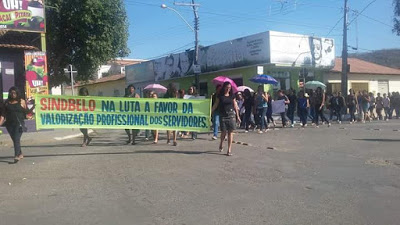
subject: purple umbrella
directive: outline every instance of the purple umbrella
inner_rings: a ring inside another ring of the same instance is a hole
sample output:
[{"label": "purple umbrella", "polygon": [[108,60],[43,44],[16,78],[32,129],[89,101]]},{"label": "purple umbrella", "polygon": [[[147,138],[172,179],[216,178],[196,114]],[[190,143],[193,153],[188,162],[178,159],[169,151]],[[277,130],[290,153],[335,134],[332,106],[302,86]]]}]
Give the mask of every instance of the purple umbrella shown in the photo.
[{"label": "purple umbrella", "polygon": [[262,74],[264,75],[257,75],[250,79],[250,81],[255,83],[262,84],[270,84],[275,85],[279,83],[271,76],[267,75]]},{"label": "purple umbrella", "polygon": [[235,93],[238,92],[238,88],[234,81],[227,77],[223,76],[219,76],[213,79],[213,84],[217,86],[217,85],[221,85],[222,86],[225,82],[229,82],[230,83],[232,87],[232,91]]}]

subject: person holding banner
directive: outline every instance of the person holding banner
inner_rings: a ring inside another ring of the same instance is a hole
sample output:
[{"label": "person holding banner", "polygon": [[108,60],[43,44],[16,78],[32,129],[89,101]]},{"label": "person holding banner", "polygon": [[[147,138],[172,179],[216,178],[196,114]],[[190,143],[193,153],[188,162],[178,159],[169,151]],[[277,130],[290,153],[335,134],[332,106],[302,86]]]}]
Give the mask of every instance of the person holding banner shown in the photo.
[{"label": "person holding banner", "polygon": [[[164,98],[177,98],[178,96],[178,92],[174,84],[170,83],[168,86],[168,88],[166,94],[165,93]],[[173,146],[177,146],[177,131],[167,131],[167,144],[170,144],[170,140],[171,134],[172,132],[173,140]]]},{"label": "person holding banner", "polygon": [[[190,86],[188,90],[187,95],[196,97],[198,95],[196,91],[196,87],[194,86]],[[191,132],[192,141],[193,140],[197,139],[197,133],[195,132]],[[187,134],[188,136],[190,133],[189,131]]]},{"label": "person holding banner", "polygon": [[235,115],[238,122],[241,122],[236,101],[233,93],[231,84],[229,82],[225,82],[222,87],[220,92],[217,97],[212,109],[212,113],[218,109],[220,117],[220,126],[222,134],[221,135],[219,149],[220,152],[223,152],[223,145],[226,135],[228,135],[228,147],[227,156],[232,156],[232,148],[231,150],[233,139],[233,132],[236,127]]},{"label": "person holding banner", "polygon": [[31,113],[35,107],[28,109],[25,100],[23,99],[19,90],[17,87],[11,87],[9,90],[8,98],[5,103],[3,112],[1,112],[0,121],[0,127],[5,123],[6,128],[13,142],[15,156],[14,163],[20,162],[19,161],[24,158],[21,149],[21,142],[20,142],[23,132],[27,131],[24,121],[26,117],[26,114]]},{"label": "person holding banner", "polygon": [[[159,134],[158,130],[154,130],[152,131],[153,133],[154,140],[153,144],[157,144],[158,142]],[[152,92],[150,96],[150,98],[152,98],[157,99],[158,97],[157,93],[153,92]]]},{"label": "person holding banner", "polygon": [[[134,145],[136,144],[135,139],[138,132],[138,130],[134,129],[125,129],[126,132],[128,136],[128,139],[127,144],[130,144]],[[135,92],[135,86],[131,84],[127,86],[125,97],[130,98],[140,98],[140,96],[136,93]]]},{"label": "person holding banner", "polygon": [[[146,98],[153,98],[153,96],[155,92],[151,91],[152,90],[147,90],[145,93]],[[148,141],[151,135],[152,131],[150,130],[145,130],[145,141]]]},{"label": "person holding banner", "polygon": [[[88,129],[80,129],[81,133],[84,135],[83,142],[81,146],[81,147],[85,147],[89,145],[92,140],[91,136],[90,138],[88,134]],[[80,88],[79,92],[79,96],[89,96],[89,93],[87,88],[83,87],[81,88]]]}]

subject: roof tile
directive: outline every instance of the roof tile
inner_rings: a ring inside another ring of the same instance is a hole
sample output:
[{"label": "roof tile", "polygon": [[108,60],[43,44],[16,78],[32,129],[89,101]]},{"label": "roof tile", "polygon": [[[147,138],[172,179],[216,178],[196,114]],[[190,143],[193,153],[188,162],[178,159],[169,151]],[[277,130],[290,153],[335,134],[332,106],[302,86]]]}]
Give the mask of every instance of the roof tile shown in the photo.
[{"label": "roof tile", "polygon": [[[350,73],[363,74],[367,74],[386,75],[400,75],[400,69],[397,69],[380,65],[355,58],[348,58],[348,64],[350,64]],[[330,71],[335,72],[341,72],[342,70],[342,58],[336,58],[335,63],[335,67]]]}]

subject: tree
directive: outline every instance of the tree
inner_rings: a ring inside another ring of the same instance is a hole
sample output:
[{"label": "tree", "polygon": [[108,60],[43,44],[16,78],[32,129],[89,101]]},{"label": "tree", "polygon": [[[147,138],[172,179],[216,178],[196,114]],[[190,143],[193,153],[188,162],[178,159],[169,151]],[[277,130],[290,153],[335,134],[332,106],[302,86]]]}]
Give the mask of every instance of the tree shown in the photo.
[{"label": "tree", "polygon": [[394,25],[393,32],[395,32],[399,37],[400,35],[400,0],[393,0],[394,8],[394,15],[395,13],[394,17],[393,22],[394,20]]},{"label": "tree", "polygon": [[112,59],[119,57],[124,57],[129,54],[129,50],[127,46],[128,34],[128,24],[127,17],[123,0],[52,0],[47,0],[45,4],[49,6],[46,10],[47,32],[47,50],[50,73],[50,85],[55,86],[69,79],[64,75],[64,69],[70,64],[74,65],[78,72],[76,80],[86,81],[90,79],[92,75],[96,73],[100,65]]}]

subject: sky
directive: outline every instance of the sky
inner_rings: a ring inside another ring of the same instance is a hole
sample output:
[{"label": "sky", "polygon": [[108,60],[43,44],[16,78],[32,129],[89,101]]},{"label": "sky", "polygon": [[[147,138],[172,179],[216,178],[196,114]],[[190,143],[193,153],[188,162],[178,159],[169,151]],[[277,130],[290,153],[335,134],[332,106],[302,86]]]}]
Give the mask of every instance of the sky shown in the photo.
[{"label": "sky", "polygon": [[[195,0],[200,5],[199,10],[200,23],[199,34],[200,45],[206,46],[225,41],[270,30],[322,37],[335,38],[336,56],[340,57],[342,53],[343,14],[344,0],[227,0]],[[159,7],[163,4],[175,9],[192,25],[194,18],[192,8],[187,6],[176,6],[172,0],[124,0],[129,20],[129,35],[128,46],[131,51],[129,58],[140,59],[154,59],[170,54],[184,51],[194,46],[194,33],[174,11]],[[400,36],[396,36],[392,31],[393,23],[393,9],[392,0],[348,0],[349,12],[349,24],[348,37],[349,53],[364,52],[388,48],[400,48]],[[358,50],[354,50],[350,47],[358,47]],[[186,0],[178,2],[191,2]]]}]

